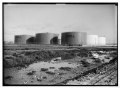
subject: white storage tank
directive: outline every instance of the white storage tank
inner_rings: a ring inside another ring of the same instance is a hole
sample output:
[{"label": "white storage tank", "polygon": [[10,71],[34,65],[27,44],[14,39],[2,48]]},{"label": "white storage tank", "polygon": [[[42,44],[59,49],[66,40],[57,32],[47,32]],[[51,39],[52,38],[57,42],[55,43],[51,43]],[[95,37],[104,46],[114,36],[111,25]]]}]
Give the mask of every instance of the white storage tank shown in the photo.
[{"label": "white storage tank", "polygon": [[87,35],[87,45],[94,46],[98,45],[98,35]]},{"label": "white storage tank", "polygon": [[98,40],[98,45],[106,45],[106,38],[104,37],[99,37]]}]

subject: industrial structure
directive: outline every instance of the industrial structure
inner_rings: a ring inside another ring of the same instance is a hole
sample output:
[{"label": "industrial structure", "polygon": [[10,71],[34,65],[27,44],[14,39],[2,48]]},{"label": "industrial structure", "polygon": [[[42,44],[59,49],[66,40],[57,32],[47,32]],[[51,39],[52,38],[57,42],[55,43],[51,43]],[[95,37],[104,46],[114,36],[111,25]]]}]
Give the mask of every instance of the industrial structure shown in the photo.
[{"label": "industrial structure", "polygon": [[36,36],[36,44],[58,44],[58,34],[50,33],[37,33]]},{"label": "industrial structure", "polygon": [[98,35],[87,35],[87,45],[94,46],[98,45]]},{"label": "industrial structure", "polygon": [[63,34],[62,32],[61,39],[61,44],[64,45],[85,45],[86,43],[87,33],[85,32],[64,32]]},{"label": "industrial structure", "polygon": [[73,45],[72,46],[76,45],[79,46],[83,45],[94,46],[99,46],[97,45],[101,46],[106,45],[106,38],[104,37],[100,37],[97,35],[87,35],[87,33],[85,32],[63,32],[61,35],[61,39],[58,39],[59,34],[52,33],[48,33],[48,32],[46,33],[37,33],[35,36],[35,37],[31,35],[15,35],[15,41],[14,39],[15,44],[51,44],[55,45],[56,44],[61,45],[59,44],[63,45],[67,45],[69,46]]},{"label": "industrial structure", "polygon": [[31,38],[27,39],[26,43],[27,41],[27,44],[35,44],[36,42],[36,38],[34,37],[29,37]]},{"label": "industrial structure", "polygon": [[15,41],[14,39],[15,44],[29,44],[27,43],[28,39],[32,37],[31,35],[15,35]]},{"label": "industrial structure", "polygon": [[61,42],[61,39],[58,39],[58,43],[60,46]]},{"label": "industrial structure", "polygon": [[98,37],[98,45],[106,45],[106,38],[104,37]]}]

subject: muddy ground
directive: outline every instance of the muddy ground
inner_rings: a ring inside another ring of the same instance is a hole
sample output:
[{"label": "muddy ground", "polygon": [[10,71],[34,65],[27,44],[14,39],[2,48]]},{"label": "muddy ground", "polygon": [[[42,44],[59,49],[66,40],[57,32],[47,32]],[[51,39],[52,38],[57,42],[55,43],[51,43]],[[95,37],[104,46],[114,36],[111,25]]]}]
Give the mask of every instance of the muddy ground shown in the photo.
[{"label": "muddy ground", "polygon": [[[70,84],[71,80],[78,76],[78,77],[86,72],[96,68],[104,64],[98,59],[94,59],[92,54],[90,50],[82,48],[72,48],[74,49],[66,50],[68,49],[46,50],[41,49],[39,50],[33,50],[29,49],[25,50],[5,49],[4,52],[4,59],[3,57],[4,65],[4,84],[7,85],[60,85],[72,85],[74,84]],[[109,50],[105,49],[104,51],[106,52],[115,51],[114,53],[109,53],[109,55],[113,57],[115,60],[116,62],[117,58],[117,51],[114,49]],[[71,83],[73,83],[77,85],[81,85],[79,81],[75,81]],[[114,82],[113,84],[114,86],[117,82],[117,80],[114,85]],[[94,50],[97,52],[100,50]],[[118,64],[112,64],[116,66]],[[100,85],[105,85],[103,84],[102,84]],[[115,73],[117,76],[116,72]],[[114,62],[113,60],[112,62]],[[107,64],[109,64],[108,62]],[[88,75],[87,73],[86,75]],[[115,80],[117,79],[113,79]],[[86,83],[85,85],[87,85]],[[75,82],[77,83],[74,83]]]}]

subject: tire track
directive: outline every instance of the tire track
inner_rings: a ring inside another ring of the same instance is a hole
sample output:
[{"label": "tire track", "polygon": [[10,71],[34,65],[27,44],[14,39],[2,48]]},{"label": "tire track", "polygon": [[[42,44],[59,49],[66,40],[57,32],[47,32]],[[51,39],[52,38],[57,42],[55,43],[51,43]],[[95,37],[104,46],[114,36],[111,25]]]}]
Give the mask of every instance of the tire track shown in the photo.
[{"label": "tire track", "polygon": [[[111,76],[114,75],[114,74],[116,70],[114,69],[116,66],[113,68],[112,68],[108,71],[101,75],[106,75],[100,78],[98,77],[101,76],[100,74],[97,78],[94,79],[99,79],[97,80],[93,83],[90,85],[94,85],[98,83],[102,80],[103,80],[107,77],[111,75]],[[114,70],[114,71],[113,72],[113,70]]]}]

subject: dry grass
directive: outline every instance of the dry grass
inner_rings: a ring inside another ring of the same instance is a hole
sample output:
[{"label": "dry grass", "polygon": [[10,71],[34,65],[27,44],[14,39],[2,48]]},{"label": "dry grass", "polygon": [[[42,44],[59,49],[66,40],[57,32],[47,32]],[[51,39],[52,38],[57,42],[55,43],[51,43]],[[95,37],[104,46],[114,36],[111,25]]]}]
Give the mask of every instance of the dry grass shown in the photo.
[{"label": "dry grass", "polygon": [[[77,56],[82,57],[86,57],[91,56],[91,52],[89,50],[85,49],[81,49],[77,50],[46,50],[38,51],[34,51],[30,50],[32,51],[27,51],[17,52],[14,50],[8,50],[10,51],[6,50],[4,51],[5,55],[4,53],[4,60],[3,58],[4,62],[4,66],[5,68],[18,67],[24,67],[28,66],[28,65],[38,61],[49,61],[53,58],[60,57],[62,57],[62,60],[71,59]],[[116,56],[117,55],[116,52],[112,54],[112,56]]]}]

